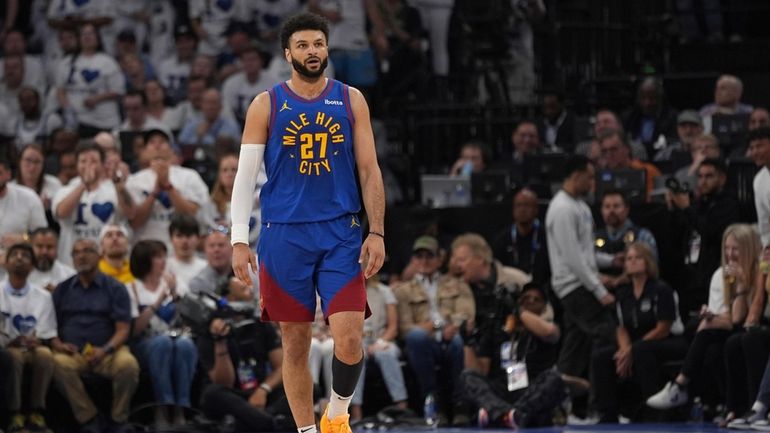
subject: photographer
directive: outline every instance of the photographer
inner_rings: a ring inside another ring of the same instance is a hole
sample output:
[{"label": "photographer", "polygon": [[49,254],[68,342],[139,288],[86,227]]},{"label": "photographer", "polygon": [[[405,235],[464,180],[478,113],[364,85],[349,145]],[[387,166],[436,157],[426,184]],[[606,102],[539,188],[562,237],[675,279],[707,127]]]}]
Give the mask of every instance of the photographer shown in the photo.
[{"label": "photographer", "polygon": [[[422,399],[430,395],[438,398],[437,392],[439,388],[435,366],[442,362],[448,370],[452,385],[456,385],[459,375],[463,368],[463,344],[459,329],[465,320],[471,320],[475,315],[473,296],[469,287],[459,279],[439,273],[439,268],[441,264],[438,240],[429,236],[422,236],[415,241],[412,249],[415,262],[416,275],[413,279],[394,289],[398,304],[399,330],[404,341],[410,364],[420,385]],[[438,405],[439,424],[446,421],[446,414],[451,405],[439,400]],[[467,416],[459,416],[455,410],[455,420],[458,424],[467,422]]]},{"label": "photographer", "polygon": [[[210,383],[204,388],[201,399],[201,408],[208,417],[220,419],[229,414],[235,418],[235,431],[262,432],[276,431],[283,427],[276,424],[277,415],[285,415],[287,420],[292,420],[282,386],[282,351],[279,337],[273,325],[255,320],[251,314],[225,318],[214,318],[209,325],[209,333],[198,337],[198,350],[200,361]],[[254,294],[251,288],[236,278],[232,278],[221,290],[227,302],[254,303]]]},{"label": "photographer", "polygon": [[702,161],[696,171],[698,179],[694,202],[687,190],[678,182],[668,181],[669,190],[666,195],[667,206],[673,213],[675,229],[672,233],[683,233],[681,241],[685,265],[680,286],[683,311],[694,311],[706,301],[705,295],[711,276],[720,264],[722,234],[729,225],[739,220],[737,200],[724,190],[727,179],[727,168],[722,160],[709,158]]},{"label": "photographer", "polygon": [[[559,327],[553,323],[545,291],[537,283],[526,283],[523,288],[520,296],[513,306],[509,306],[506,312],[505,326],[484,335],[479,351],[479,370],[467,369],[460,376],[464,398],[478,410],[479,427],[492,426],[514,428],[550,425],[553,410],[566,398],[565,382],[554,368],[558,355]],[[586,389],[588,384],[581,380],[582,389]]]},{"label": "photographer", "polygon": [[[532,279],[529,275],[516,268],[504,266],[494,259],[491,248],[484,238],[474,233],[467,233],[456,238],[452,244],[452,261],[457,266],[462,278],[472,289],[476,313],[471,322],[467,327],[468,333],[465,337],[465,367],[478,369],[476,358],[478,347],[479,337],[502,326],[508,313],[514,304],[513,298],[523,285]],[[549,306],[548,311],[552,318],[553,311]]]}]

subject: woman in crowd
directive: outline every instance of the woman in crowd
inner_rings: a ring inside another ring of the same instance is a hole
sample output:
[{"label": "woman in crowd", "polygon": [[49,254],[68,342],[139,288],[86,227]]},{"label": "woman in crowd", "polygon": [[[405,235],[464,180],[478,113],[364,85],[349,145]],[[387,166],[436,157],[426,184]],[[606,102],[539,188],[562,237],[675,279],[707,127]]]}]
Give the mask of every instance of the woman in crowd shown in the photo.
[{"label": "woman in crowd", "polygon": [[60,107],[66,111],[71,110],[75,113],[79,126],[79,137],[89,138],[104,130],[110,130],[118,126],[121,120],[117,101],[125,91],[125,81],[118,64],[112,57],[102,52],[102,48],[97,28],[92,24],[85,24],[79,30],[80,51],[69,61],[63,62],[57,72],[57,89],[56,93]]},{"label": "woman in crowd", "polygon": [[148,80],[144,87],[144,91],[147,102],[147,112],[148,116],[162,123],[175,133],[182,129],[184,119],[181,111],[175,107],[170,107],[166,105],[166,97],[165,90],[158,80]]},{"label": "woman in crowd", "polygon": [[[175,425],[185,423],[184,408],[191,407],[190,394],[197,361],[197,348],[189,337],[181,334],[179,329],[175,327],[177,317],[175,303],[188,289],[172,275],[164,271],[166,267],[167,250],[164,243],[156,240],[142,240],[135,245],[130,255],[130,269],[136,280],[127,286],[132,301],[133,329],[133,351],[142,365],[150,374],[157,403],[174,407],[173,421]],[[156,423],[166,424],[169,420],[165,407],[159,407],[156,413]]]},{"label": "woman in crowd", "polygon": [[770,259],[770,246],[766,246],[761,259],[754,283],[754,293],[748,315],[744,324],[745,332],[736,333],[729,338],[725,345],[725,364],[727,373],[726,404],[728,412],[724,422],[730,428],[749,429],[754,422],[765,419],[767,407],[756,403],[749,409],[749,403],[763,394],[760,389],[770,353],[770,330],[766,327],[770,323],[767,302],[768,274],[768,259]]},{"label": "woman in crowd", "polygon": [[660,388],[660,363],[683,358],[687,352],[687,343],[681,335],[684,328],[679,316],[675,292],[665,283],[658,279],[658,267],[654,256],[649,246],[642,242],[635,242],[626,247],[624,271],[630,282],[618,286],[615,291],[618,326],[616,330],[616,345],[595,350],[592,355],[593,387],[597,408],[601,414],[600,423],[617,423],[621,400],[618,392],[619,380],[635,383],[641,390],[641,400],[629,402],[636,413],[643,401]]},{"label": "woman in crowd", "polygon": [[[230,225],[230,198],[231,196],[238,164],[238,155],[234,153],[225,153],[219,159],[217,179],[212,189],[211,196],[211,201],[205,210],[205,221],[211,227],[216,227],[221,225],[226,227]],[[249,241],[252,243],[256,242],[260,229],[261,214],[259,204],[258,192],[260,186],[267,180],[262,170],[257,178],[257,190],[254,197],[255,201],[252,212],[249,225]]]},{"label": "woman in crowd", "polygon": [[725,343],[730,336],[742,328],[747,317],[751,300],[756,295],[755,284],[758,271],[759,256],[761,249],[759,237],[755,229],[749,224],[732,224],[724,231],[722,242],[722,266],[713,274],[710,285],[708,305],[703,305],[700,312],[700,320],[695,337],[689,349],[682,369],[675,379],[667,383],[664,388],[647,400],[648,406],[657,409],[667,409],[683,405],[688,402],[688,389],[692,383],[703,386],[706,377],[713,377],[721,394],[725,396],[725,377],[723,351]]},{"label": "woman in crowd", "polygon": [[51,219],[50,208],[51,200],[62,185],[57,177],[44,173],[43,169],[44,167],[45,155],[42,147],[36,144],[29,144],[22,149],[19,160],[17,175],[13,182],[17,184],[22,185],[34,190],[40,198],[44,206],[50,225]]}]

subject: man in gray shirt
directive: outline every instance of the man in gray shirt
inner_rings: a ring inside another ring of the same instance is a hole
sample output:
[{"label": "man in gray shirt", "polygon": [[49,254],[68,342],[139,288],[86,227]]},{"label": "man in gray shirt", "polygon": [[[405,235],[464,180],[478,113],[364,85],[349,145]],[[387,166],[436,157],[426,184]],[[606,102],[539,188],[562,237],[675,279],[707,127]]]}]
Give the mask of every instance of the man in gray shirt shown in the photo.
[{"label": "man in gray shirt", "polygon": [[564,336],[558,362],[559,370],[563,373],[587,378],[592,345],[614,341],[614,328],[608,307],[615,303],[615,297],[600,283],[594,250],[593,219],[590,207],[580,198],[593,190],[595,174],[593,164],[583,155],[574,155],[565,163],[563,187],[552,199],[546,214],[546,230],[549,256],[552,272],[552,289],[563,305]]}]

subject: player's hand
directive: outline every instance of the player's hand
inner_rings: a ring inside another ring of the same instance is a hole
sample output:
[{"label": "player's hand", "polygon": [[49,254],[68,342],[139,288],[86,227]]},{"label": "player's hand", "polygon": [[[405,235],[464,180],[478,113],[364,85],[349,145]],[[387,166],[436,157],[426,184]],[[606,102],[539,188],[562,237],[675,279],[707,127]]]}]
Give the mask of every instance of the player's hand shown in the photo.
[{"label": "player's hand", "polygon": [[233,248],[233,256],[232,265],[235,276],[248,286],[252,286],[252,281],[249,272],[249,267],[255,273],[257,273],[257,265],[255,256],[247,244],[241,243],[236,243]]},{"label": "player's hand", "polygon": [[383,264],[385,255],[384,243],[384,239],[380,236],[369,234],[362,245],[359,261],[360,264],[365,263],[364,277],[367,279],[374,275],[379,271]]}]

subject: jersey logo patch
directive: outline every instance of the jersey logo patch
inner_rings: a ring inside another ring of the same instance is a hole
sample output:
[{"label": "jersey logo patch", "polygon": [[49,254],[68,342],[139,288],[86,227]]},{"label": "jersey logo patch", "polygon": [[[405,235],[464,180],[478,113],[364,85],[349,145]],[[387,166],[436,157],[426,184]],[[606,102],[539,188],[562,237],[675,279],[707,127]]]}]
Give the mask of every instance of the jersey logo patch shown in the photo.
[{"label": "jersey logo patch", "polygon": [[292,110],[292,108],[288,106],[288,102],[289,101],[285,100],[282,106],[279,111],[280,112],[284,111],[285,110]]},{"label": "jersey logo patch", "polygon": [[351,218],[351,228],[356,227],[360,227],[360,225],[359,223],[354,216],[352,217]]}]

